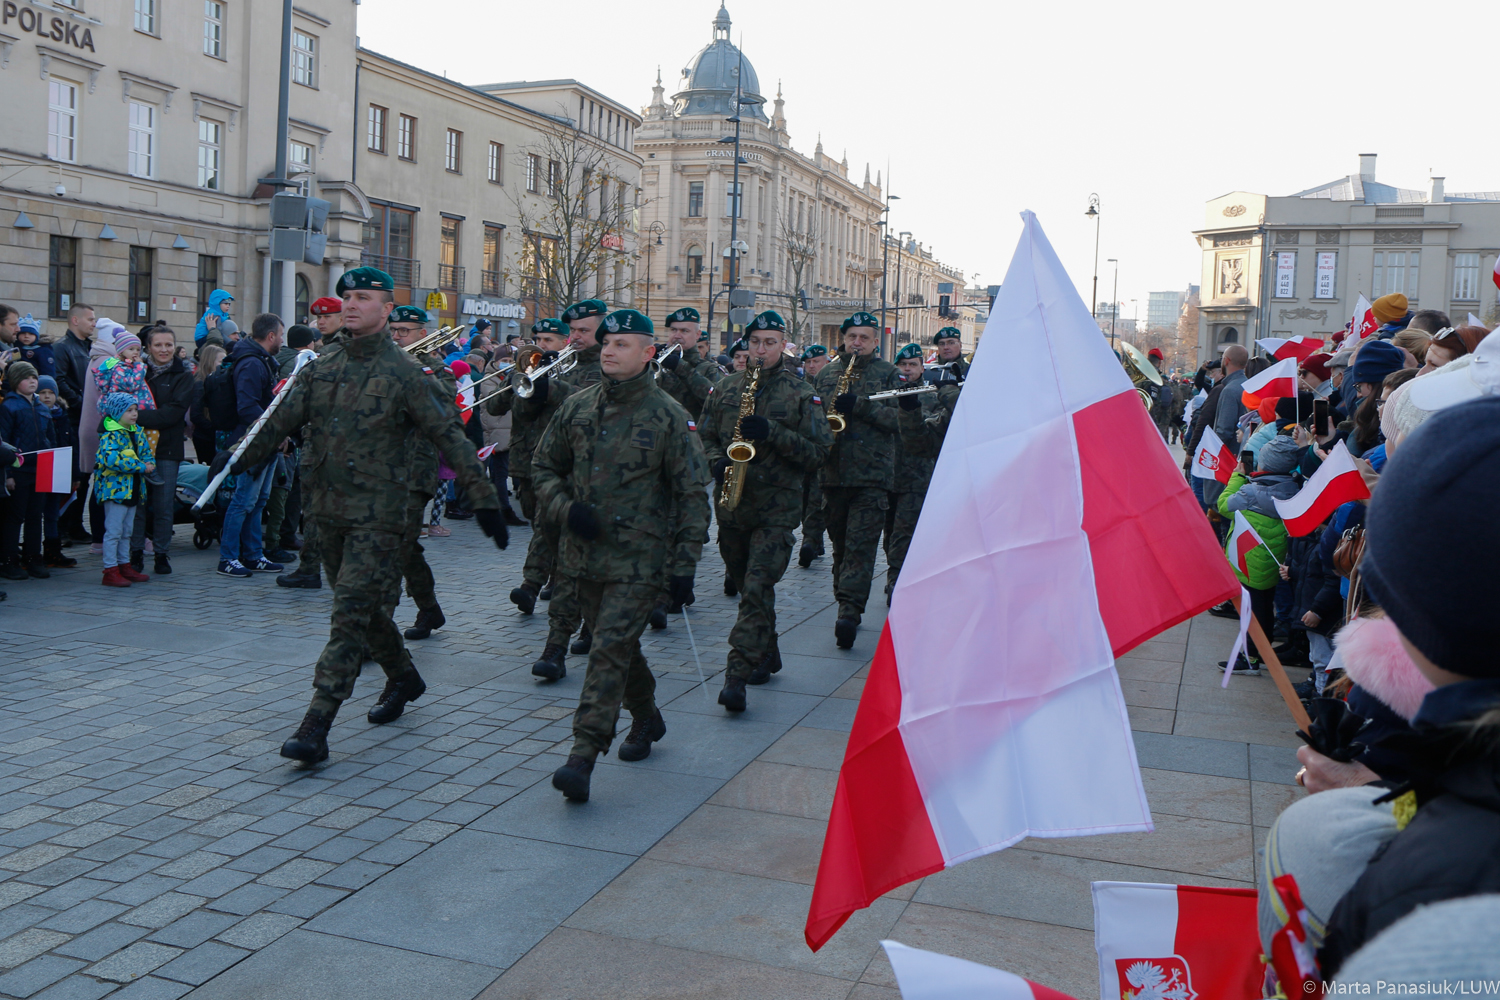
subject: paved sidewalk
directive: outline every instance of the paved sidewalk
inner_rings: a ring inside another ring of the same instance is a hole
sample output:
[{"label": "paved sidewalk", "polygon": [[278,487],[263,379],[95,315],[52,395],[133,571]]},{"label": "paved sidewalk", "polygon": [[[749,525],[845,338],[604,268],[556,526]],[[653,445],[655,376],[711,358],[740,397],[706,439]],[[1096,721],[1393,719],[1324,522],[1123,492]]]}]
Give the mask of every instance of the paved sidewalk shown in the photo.
[{"label": "paved sidewalk", "polygon": [[566,755],[584,660],[571,656],[566,680],[542,687],[528,673],[545,637],[545,616],[523,617],[505,599],[523,559],[527,530],[502,554],[465,523],[428,545],[450,626],[412,648],[430,692],[396,724],[373,728],[363,718],[383,680],[372,665],[333,729],[330,763],[303,771],[275,754],[306,708],[312,664],[327,632],[328,595],[217,577],[209,553],[174,552],[175,575],[121,592],[98,587],[98,557],[44,582],[11,585],[0,619],[0,996],[47,998],[379,998],[895,996],[877,941],[885,936],[1010,968],[1086,999],[1096,992],[1087,884],[1093,878],[1251,885],[1253,843],[1290,796],[1294,737],[1269,679],[1237,679],[1226,693],[1206,666],[1227,651],[1233,623],[1202,617],[1150,642],[1119,663],[1158,832],[1152,834],[1027,843],[897,891],[853,919],[820,954],[808,952],[800,936],[838,765],[884,610],[873,608],[853,651],[836,650],[827,560],[789,571],[781,595],[784,670],[734,719],[712,703],[735,602],[721,594],[722,565],[707,547],[692,619],[710,690],[702,692],[681,618],[646,639],[669,732],[647,762],[600,761],[590,804],[568,806],[545,780]]}]

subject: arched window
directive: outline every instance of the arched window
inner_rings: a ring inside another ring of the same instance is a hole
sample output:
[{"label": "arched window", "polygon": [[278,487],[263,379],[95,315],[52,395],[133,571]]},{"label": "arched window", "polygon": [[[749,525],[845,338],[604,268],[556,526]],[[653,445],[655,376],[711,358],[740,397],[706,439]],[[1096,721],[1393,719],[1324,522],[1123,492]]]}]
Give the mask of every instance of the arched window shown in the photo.
[{"label": "arched window", "polygon": [[690,247],[687,251],[687,283],[694,284],[700,284],[702,279],[704,256],[702,248],[696,245]]},{"label": "arched window", "polygon": [[1239,333],[1234,327],[1229,327],[1221,330],[1219,342],[1222,344],[1237,344],[1239,339]]},{"label": "arched window", "polygon": [[295,300],[294,317],[287,325],[291,325],[296,323],[307,324],[310,316],[309,310],[311,299],[309,282],[305,276],[299,273],[295,276],[294,296]]}]

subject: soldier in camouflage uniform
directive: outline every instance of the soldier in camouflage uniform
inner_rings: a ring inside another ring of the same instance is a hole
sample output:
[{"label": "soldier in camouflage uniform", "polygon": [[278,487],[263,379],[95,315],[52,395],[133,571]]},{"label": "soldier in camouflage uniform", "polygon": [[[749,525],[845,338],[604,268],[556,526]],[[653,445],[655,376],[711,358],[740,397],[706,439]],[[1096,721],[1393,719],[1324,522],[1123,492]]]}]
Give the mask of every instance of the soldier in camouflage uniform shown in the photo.
[{"label": "soldier in camouflage uniform", "polygon": [[[595,335],[608,310],[603,300],[589,299],[570,305],[560,318],[568,329],[568,344],[578,350],[576,367],[555,379],[549,377],[540,381],[532,398],[534,404],[538,398],[557,407],[569,396],[600,382],[603,377],[599,362],[601,346]],[[569,640],[582,624],[583,631],[570,650],[576,654],[588,654],[592,644],[591,619],[582,614],[575,581],[570,578],[565,569],[554,562],[552,596],[548,606],[549,635],[541,657],[533,664],[532,675],[547,680],[558,680],[565,676],[565,660]],[[539,510],[542,504],[540,490],[535,481],[535,458],[533,458],[533,486],[537,489]]]},{"label": "soldier in camouflage uniform", "polygon": [[937,364],[950,366],[946,371],[934,369],[926,374],[927,380],[933,382],[954,379],[961,381],[967,378],[970,363],[963,359],[961,333],[958,329],[950,326],[942,328],[934,335],[933,343],[937,351]]},{"label": "soldier in camouflage uniform", "polygon": [[[315,524],[311,516],[303,516],[302,521],[303,542],[296,571],[276,577],[276,585],[287,588],[321,589],[321,561]],[[316,353],[321,354],[336,342],[337,331],[341,324],[342,300],[325,295],[311,303],[309,309],[321,338],[314,343]]]},{"label": "soldier in camouflage uniform", "polygon": [[[557,570],[570,582],[584,616],[594,623],[594,639],[574,727],[575,742],[567,762],[554,773],[553,785],[573,801],[586,801],[595,758],[611,745],[622,702],[634,721],[618,752],[621,760],[643,760],[666,728],[654,701],[655,681],[638,642],[665,572],[670,576],[673,601],[693,604],[692,582],[710,515],[704,488],[709,478],[701,444],[687,412],[658,387],[647,364],[654,351],[652,322],[636,310],[619,310],[605,319],[600,360],[603,380],[568,397],[550,423],[533,455],[533,474],[542,516],[562,527]],[[676,502],[678,521],[668,531],[668,510]]]},{"label": "soldier in camouflage uniform", "polygon": [[453,404],[414,360],[392,341],[386,320],[392,309],[393,279],[373,267],[360,267],[347,272],[337,284],[344,298],[344,323],[339,344],[305,367],[238,462],[235,471],[262,463],[285,437],[299,428],[305,429],[300,470],[308,490],[307,509],[314,518],[334,591],[330,638],[317,662],[311,707],[297,731],[281,748],[284,757],[312,763],[328,758],[327,731],[342,702],[352,694],[366,648],[388,677],[386,687],[370,716],[392,718],[426,690],[397,629],[385,610],[400,579],[402,541],[408,525],[412,449],[418,438],[433,442],[475,502],[477,523],[502,549],[508,540],[496,493],[453,414]]},{"label": "soldier in camouflage uniform", "polygon": [[687,307],[676,311],[667,317],[666,323],[669,334],[666,349],[679,344],[681,352],[665,360],[662,365],[663,370],[658,380],[658,386],[670,395],[691,414],[700,413],[711,389],[724,375],[718,365],[702,356],[696,348],[701,338],[700,315],[696,309]]},{"label": "soldier in camouflage uniform", "polygon": [[[888,605],[915,528],[935,465],[936,451],[932,449],[921,420],[938,410],[937,392],[927,392],[899,398],[898,424],[901,432],[896,451],[894,485],[886,520],[884,549],[888,566],[885,592]],[[908,344],[897,353],[896,365],[904,387],[918,385],[924,380],[923,352],[917,344]]]},{"label": "soldier in camouflage uniform", "polygon": [[[789,564],[796,528],[801,518],[806,477],[820,468],[833,442],[821,400],[810,385],[798,378],[784,359],[785,323],[776,312],[762,312],[747,328],[751,368],[719,381],[703,410],[699,430],[707,460],[720,480],[731,464],[725,450],[736,439],[753,442],[756,456],[734,473],[745,476],[740,502],[732,511],[720,501],[717,507],[719,549],[740,594],[737,620],[730,633],[727,671],[718,702],[732,713],[746,709],[746,684],[763,684],[782,666],[776,642],[775,588]],[[753,412],[741,418],[744,389],[754,370],[759,372]]]},{"label": "soldier in camouflage uniform", "polygon": [[[412,446],[408,519],[402,545],[402,575],[406,583],[407,594],[418,608],[414,625],[404,631],[407,640],[422,640],[447,623],[435,594],[435,580],[420,541],[423,512],[440,487],[437,450],[425,439],[420,439]],[[395,308],[390,315],[390,327],[395,344],[404,349],[430,334],[426,326],[430,318],[424,309],[404,304]],[[422,366],[422,370],[436,381],[444,398],[455,402],[452,414],[454,421],[462,421],[456,407],[457,381],[437,352],[423,352],[410,355]]]},{"label": "soldier in camouflage uniform", "polygon": [[[835,635],[838,648],[851,649],[869,595],[877,551],[894,482],[895,449],[898,430],[895,400],[871,401],[864,397],[900,386],[898,374],[893,364],[873,356],[879,337],[879,320],[868,312],[858,312],[841,325],[845,347],[843,358],[826,365],[815,382],[826,411],[841,414],[848,426],[837,435],[821,476],[829,537],[832,545],[834,587],[839,606]],[[853,364],[853,374],[846,393],[837,390],[845,366]]]},{"label": "soldier in camouflage uniform", "polygon": [[[525,519],[533,526],[523,570],[523,583],[511,591],[510,599],[525,614],[533,614],[537,600],[553,575],[558,535],[556,525],[537,519],[537,502],[532,482],[531,455],[547,424],[567,394],[563,387],[552,385],[550,377],[544,375],[540,381],[550,383],[541,387],[530,397],[517,396],[514,387],[521,383],[525,373],[516,368],[509,375],[510,390],[490,395],[484,406],[491,416],[501,416],[508,412],[512,414],[512,423],[509,468]],[[534,367],[550,364],[567,345],[567,334],[561,322],[552,318],[538,319],[531,328],[535,343],[543,352]]]},{"label": "soldier in camouflage uniform", "polygon": [[[802,524],[802,542],[799,552],[798,561],[801,568],[809,568],[814,560],[824,555],[824,534],[826,530],[826,519],[819,472],[807,474],[804,495],[804,510]],[[803,377],[809,386],[815,385],[817,376],[830,360],[827,347],[821,344],[811,344],[802,353]]]}]

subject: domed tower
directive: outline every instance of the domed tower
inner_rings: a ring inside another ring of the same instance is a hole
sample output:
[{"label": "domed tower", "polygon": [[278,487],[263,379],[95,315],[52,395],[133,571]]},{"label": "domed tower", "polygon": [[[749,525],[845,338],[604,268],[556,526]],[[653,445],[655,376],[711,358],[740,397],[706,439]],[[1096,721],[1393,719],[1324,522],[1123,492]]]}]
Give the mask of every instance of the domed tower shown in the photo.
[{"label": "domed tower", "polygon": [[[730,42],[731,19],[723,4],[712,22],[713,40],[698,53],[683,72],[684,88],[673,96],[673,117],[728,116],[735,112],[735,95],[738,86],[747,95],[761,96],[756,71],[740,50]],[[767,121],[761,102],[744,105],[743,117]]]}]

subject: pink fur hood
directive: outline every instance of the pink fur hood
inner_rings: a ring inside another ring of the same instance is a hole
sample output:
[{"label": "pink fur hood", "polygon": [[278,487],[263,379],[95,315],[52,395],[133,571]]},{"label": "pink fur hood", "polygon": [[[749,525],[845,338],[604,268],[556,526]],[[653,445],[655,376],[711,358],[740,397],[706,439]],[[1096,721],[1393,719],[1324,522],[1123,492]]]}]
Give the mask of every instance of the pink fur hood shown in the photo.
[{"label": "pink fur hood", "polygon": [[1335,638],[1335,645],[1341,655],[1342,664],[1350,679],[1409,721],[1414,717],[1425,695],[1434,687],[1421,673],[1405,651],[1393,622],[1383,617],[1355,619],[1340,629]]}]

